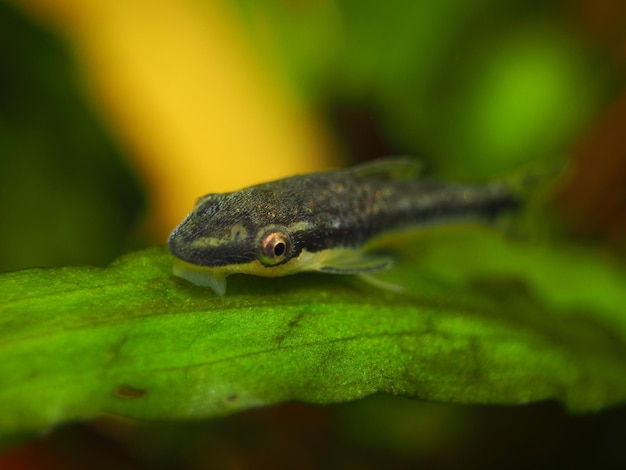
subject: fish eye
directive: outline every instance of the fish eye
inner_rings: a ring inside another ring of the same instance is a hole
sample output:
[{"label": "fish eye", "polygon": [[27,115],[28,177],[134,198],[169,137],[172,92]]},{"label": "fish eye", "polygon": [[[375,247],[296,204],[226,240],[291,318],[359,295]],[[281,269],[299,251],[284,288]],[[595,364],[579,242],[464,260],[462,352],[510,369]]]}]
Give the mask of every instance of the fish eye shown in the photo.
[{"label": "fish eye", "polygon": [[260,240],[259,249],[260,249],[259,258],[262,263],[267,266],[274,266],[282,263],[288,260],[289,255],[291,248],[291,240],[288,234],[277,230],[273,230],[264,234]]}]

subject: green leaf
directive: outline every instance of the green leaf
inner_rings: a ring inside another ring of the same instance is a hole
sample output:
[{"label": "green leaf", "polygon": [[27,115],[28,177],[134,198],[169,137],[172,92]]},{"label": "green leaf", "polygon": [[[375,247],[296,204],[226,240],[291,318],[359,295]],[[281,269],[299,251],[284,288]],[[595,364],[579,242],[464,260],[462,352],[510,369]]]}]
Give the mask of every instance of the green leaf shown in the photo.
[{"label": "green leaf", "polygon": [[171,275],[171,256],[163,246],[131,254],[107,268],[34,269],[0,275],[0,434],[42,430],[68,420],[87,419],[102,413],[140,419],[167,420],[210,417],[290,400],[327,404],[354,399],[380,391],[419,399],[449,402],[516,404],[556,398],[573,411],[592,411],[626,400],[626,276],[623,269],[588,253],[529,245],[489,231],[469,228],[430,231],[419,237],[396,241],[397,266],[380,279],[407,287],[404,294],[374,288],[355,277],[307,274],[275,279],[232,275],[224,299]]}]

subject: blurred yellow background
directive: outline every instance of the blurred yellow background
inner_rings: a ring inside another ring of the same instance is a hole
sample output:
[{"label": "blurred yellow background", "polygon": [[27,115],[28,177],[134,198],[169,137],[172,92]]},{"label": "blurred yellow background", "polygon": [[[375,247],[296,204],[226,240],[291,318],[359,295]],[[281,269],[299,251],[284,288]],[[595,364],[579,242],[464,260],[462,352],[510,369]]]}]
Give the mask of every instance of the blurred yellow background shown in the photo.
[{"label": "blurred yellow background", "polygon": [[105,115],[107,124],[118,138],[147,190],[151,208],[149,225],[154,242],[162,241],[191,207],[196,198],[208,192],[222,192],[300,172],[310,171],[336,164],[333,149],[321,126],[287,82],[279,77],[256,55],[231,6],[224,2],[188,0],[165,1],[136,0],[125,2],[98,0],[26,0],[21,3],[37,16],[70,40],[87,80],[92,97]]},{"label": "blurred yellow background", "polygon": [[[611,211],[599,219],[583,201],[603,197],[604,180],[591,176],[601,167],[612,188],[625,182],[619,141],[591,159],[602,164],[584,164],[590,152],[581,146],[582,136],[592,136],[601,115],[623,93],[624,29],[619,2],[543,2],[481,0],[477,3],[449,0],[438,2],[330,0],[287,1],[283,0],[136,0],[121,2],[101,0],[5,0],[0,11],[7,102],[1,134],[5,196],[0,199],[6,222],[1,230],[3,270],[29,266],[90,263],[102,264],[133,248],[162,243],[200,195],[231,190],[289,175],[340,166],[391,154],[419,157],[429,174],[451,179],[491,179],[514,173],[569,167],[572,172],[559,200],[564,227],[586,237],[601,238],[610,232],[610,241],[623,249],[624,225],[607,224],[625,214],[622,189],[611,190]],[[43,197],[46,201],[46,212],[34,218]],[[613,115],[623,124],[621,106]],[[585,230],[591,217],[597,230]]]}]

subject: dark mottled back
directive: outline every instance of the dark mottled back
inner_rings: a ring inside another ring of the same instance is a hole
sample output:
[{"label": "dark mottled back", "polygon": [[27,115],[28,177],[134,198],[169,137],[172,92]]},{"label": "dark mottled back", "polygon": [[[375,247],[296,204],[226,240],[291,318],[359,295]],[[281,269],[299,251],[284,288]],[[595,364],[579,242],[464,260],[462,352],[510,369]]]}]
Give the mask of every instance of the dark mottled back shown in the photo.
[{"label": "dark mottled back", "polygon": [[[352,170],[297,176],[255,186],[231,193],[208,195],[200,199],[196,207],[171,235],[169,244],[173,254],[182,259],[196,265],[213,266],[247,263],[257,258],[259,236],[272,227],[288,230],[293,242],[291,257],[297,257],[303,249],[311,252],[340,247],[358,247],[373,237],[392,230],[453,222],[463,219],[491,220],[504,210],[516,207],[519,201],[505,184],[496,184],[485,186],[461,185],[415,180],[395,180],[376,174],[362,175]],[[199,239],[213,240],[204,245],[196,243]]]}]

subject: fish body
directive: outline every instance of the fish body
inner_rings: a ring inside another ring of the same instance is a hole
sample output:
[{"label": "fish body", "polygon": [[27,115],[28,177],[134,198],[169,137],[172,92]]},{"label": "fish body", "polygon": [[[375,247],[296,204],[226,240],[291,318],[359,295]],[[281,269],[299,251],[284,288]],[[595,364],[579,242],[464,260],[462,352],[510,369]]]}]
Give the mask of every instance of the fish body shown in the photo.
[{"label": "fish body", "polygon": [[455,184],[424,180],[417,177],[418,165],[407,160],[392,160],[367,164],[350,169],[301,175],[249,187],[239,191],[222,194],[209,194],[200,198],[193,209],[169,237],[169,248],[176,258],[174,273],[197,284],[211,287],[218,295],[225,295],[226,276],[233,273],[244,273],[263,276],[282,276],[305,271],[317,271],[342,274],[355,274],[379,271],[390,266],[391,260],[366,254],[363,249],[368,242],[394,231],[472,220],[491,221],[503,211],[517,207],[520,201],[508,185],[501,183],[486,185]]}]

